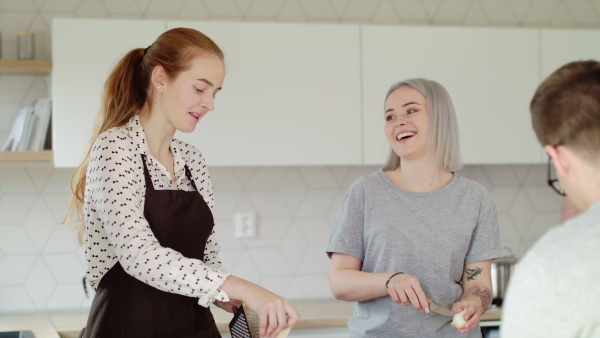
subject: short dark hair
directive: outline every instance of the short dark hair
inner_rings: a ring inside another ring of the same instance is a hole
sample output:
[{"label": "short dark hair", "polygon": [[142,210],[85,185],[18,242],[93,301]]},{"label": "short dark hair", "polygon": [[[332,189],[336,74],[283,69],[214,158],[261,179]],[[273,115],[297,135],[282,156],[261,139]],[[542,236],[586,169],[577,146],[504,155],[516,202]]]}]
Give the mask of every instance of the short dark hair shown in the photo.
[{"label": "short dark hair", "polygon": [[539,142],[544,146],[562,144],[569,146],[589,160],[596,162],[600,153],[600,62],[593,60],[587,60],[568,63],[555,71],[540,84],[530,104],[532,124]]}]

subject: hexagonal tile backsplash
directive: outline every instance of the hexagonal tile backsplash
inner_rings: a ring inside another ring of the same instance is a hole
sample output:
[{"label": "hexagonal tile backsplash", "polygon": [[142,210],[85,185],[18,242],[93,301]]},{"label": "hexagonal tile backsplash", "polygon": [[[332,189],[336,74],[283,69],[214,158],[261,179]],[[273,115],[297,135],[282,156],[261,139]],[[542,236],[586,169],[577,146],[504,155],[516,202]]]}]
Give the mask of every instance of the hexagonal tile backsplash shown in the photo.
[{"label": "hexagonal tile backsplash", "polygon": [[[327,280],[328,259],[325,250],[333,220],[347,187],[358,177],[376,170],[376,167],[271,167],[211,168],[211,174],[215,191],[215,215],[217,235],[222,249],[220,256],[225,267],[236,275],[267,287],[280,294],[293,299],[331,298]],[[85,270],[85,261],[82,248],[77,245],[75,233],[59,228],[69,197],[67,189],[72,169],[55,169],[47,164],[33,164],[25,166],[14,164],[1,164],[0,170],[0,313],[89,308],[91,298],[86,298],[81,280]],[[459,173],[481,183],[489,189],[498,210],[502,239],[507,252],[520,256],[550,227],[560,222],[560,199],[545,183],[544,165],[498,165],[494,166],[467,166]],[[257,237],[250,239],[234,238],[232,216],[236,212],[255,212],[257,216]]]},{"label": "hexagonal tile backsplash", "polygon": [[[14,59],[16,55],[16,33],[25,29],[36,33],[36,59],[50,59],[50,25],[52,17],[69,17],[294,22],[358,23],[367,24],[585,28],[600,29],[600,0],[168,0],[0,0],[1,58]],[[211,174],[215,188],[217,230],[222,248],[221,257],[226,268],[245,278],[292,299],[331,297],[327,282],[327,260],[324,250],[330,227],[346,188],[358,177],[373,171],[376,167],[270,167],[212,168]],[[57,229],[69,199],[66,190],[71,172],[44,164],[17,165],[0,164],[0,313],[87,308],[91,300],[85,296],[81,281],[85,264],[81,247],[77,246],[74,233]],[[545,184],[545,168],[541,165],[503,165],[499,166],[467,166],[460,173],[483,184],[490,192],[497,206],[504,247],[519,256],[550,226],[560,221],[560,200]],[[0,144],[6,138],[13,120],[20,108],[49,93],[49,77],[36,75],[0,75]],[[254,239],[238,239],[233,237],[233,212],[257,212],[258,237]]]}]

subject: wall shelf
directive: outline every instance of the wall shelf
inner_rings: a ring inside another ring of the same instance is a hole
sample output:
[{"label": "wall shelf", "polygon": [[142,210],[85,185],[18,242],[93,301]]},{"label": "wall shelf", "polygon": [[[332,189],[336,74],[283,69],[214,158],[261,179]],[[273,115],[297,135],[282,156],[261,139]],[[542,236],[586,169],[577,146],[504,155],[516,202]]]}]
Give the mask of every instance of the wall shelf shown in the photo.
[{"label": "wall shelf", "polygon": [[[52,60],[27,60],[5,59],[0,59],[0,74],[23,74],[27,75],[36,74],[50,74],[52,69]],[[53,150],[44,150],[42,151],[30,151],[10,152],[6,151],[0,152],[0,162],[4,163],[13,162],[53,162]]]},{"label": "wall shelf", "polygon": [[6,151],[0,152],[0,162],[53,162],[53,150],[44,150],[42,151],[26,151],[12,152]]},{"label": "wall shelf", "polygon": [[52,67],[52,60],[22,60],[4,59],[0,59],[0,74],[50,74]]}]

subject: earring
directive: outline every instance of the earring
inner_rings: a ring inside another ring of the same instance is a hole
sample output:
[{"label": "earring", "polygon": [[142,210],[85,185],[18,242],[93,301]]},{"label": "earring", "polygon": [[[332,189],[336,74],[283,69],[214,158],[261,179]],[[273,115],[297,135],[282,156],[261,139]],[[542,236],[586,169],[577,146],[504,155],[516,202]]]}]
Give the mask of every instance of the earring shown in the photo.
[{"label": "earring", "polygon": [[163,89],[163,88],[158,86],[157,85],[157,89],[161,91],[162,93]]}]

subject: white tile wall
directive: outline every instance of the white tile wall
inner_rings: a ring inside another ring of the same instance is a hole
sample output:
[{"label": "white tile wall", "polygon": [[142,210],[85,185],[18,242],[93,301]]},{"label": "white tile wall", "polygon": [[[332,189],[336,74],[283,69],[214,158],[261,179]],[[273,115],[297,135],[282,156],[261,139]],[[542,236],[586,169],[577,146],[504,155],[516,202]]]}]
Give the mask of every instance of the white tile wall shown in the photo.
[{"label": "white tile wall", "polygon": [[[52,17],[91,17],[204,20],[358,23],[372,24],[540,27],[600,28],[600,1],[593,0],[172,0],[0,0],[0,30],[2,34],[2,57],[9,59],[16,57],[16,33],[22,29],[36,32],[36,58],[50,59],[50,25]],[[327,260],[324,250],[330,228],[346,188],[358,177],[372,172],[376,167],[257,167],[211,168],[216,204],[215,217],[222,250],[221,257],[226,268],[238,275],[292,299],[331,297],[327,281]],[[47,164],[0,164],[0,313],[81,308],[89,307],[90,299],[85,297],[81,283],[85,262],[74,233],[58,229],[68,202],[68,186],[71,170],[53,168]],[[559,222],[560,199],[545,184],[545,165],[503,165],[499,166],[467,166],[460,173],[481,183],[490,191],[498,209],[503,244],[519,256],[550,226]],[[22,106],[49,94],[49,76],[17,75],[0,75],[0,144],[4,141],[14,117]],[[257,212],[258,237],[253,239],[237,239],[233,237],[233,212]]]},{"label": "white tile wall", "polygon": [[37,258],[37,255],[31,254],[20,254],[12,255],[7,252],[0,263],[0,285],[19,285],[24,283],[28,274]]},{"label": "white tile wall", "polygon": [[[23,226],[17,225],[7,225],[0,227],[0,247],[7,257],[13,257],[8,255],[19,255],[31,253],[37,251],[37,249],[31,240]],[[3,276],[0,276],[0,280],[4,277],[7,275]]]},{"label": "white tile wall", "polygon": [[56,280],[42,258],[38,258],[32,267],[27,279],[23,285],[24,289],[30,296],[36,308],[41,309],[45,308],[50,298],[53,294],[58,284]]},{"label": "white tile wall", "polygon": [[21,312],[27,312],[36,309],[36,307],[32,300],[30,296],[22,286],[0,286],[0,299],[2,300],[0,303],[0,312],[8,313]]},{"label": "white tile wall", "polygon": [[[225,267],[236,275],[265,286],[289,298],[331,297],[327,282],[328,259],[324,252],[334,218],[347,187],[358,177],[378,169],[371,167],[255,167],[237,168],[217,167],[211,169],[215,191],[215,217],[219,242],[222,248],[221,258]],[[84,295],[81,280],[85,270],[82,248],[77,245],[75,233],[59,228],[68,200],[67,187],[72,170],[66,169],[55,169],[49,164],[20,165],[3,163],[0,167],[0,312],[13,312],[88,308],[91,301]],[[545,165],[502,165],[498,166],[467,166],[460,173],[488,186],[498,211],[503,244],[519,256],[550,227],[559,223],[560,201],[555,193],[545,185]],[[236,239],[233,234],[232,216],[234,212],[257,212],[258,237],[250,239]],[[266,177],[276,178],[269,182]]]}]

